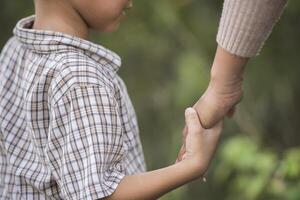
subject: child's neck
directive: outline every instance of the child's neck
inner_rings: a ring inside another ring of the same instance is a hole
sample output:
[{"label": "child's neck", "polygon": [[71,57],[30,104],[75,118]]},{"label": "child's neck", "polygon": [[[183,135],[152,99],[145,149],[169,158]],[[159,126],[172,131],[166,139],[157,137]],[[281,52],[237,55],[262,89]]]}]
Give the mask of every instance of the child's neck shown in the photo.
[{"label": "child's neck", "polygon": [[33,29],[48,30],[59,32],[79,37],[83,39],[87,39],[88,35],[88,30],[89,32],[88,26],[76,10],[72,8],[72,6],[60,0],[58,1],[53,0],[49,1],[41,1],[37,0],[35,3],[35,13],[36,17],[34,22]]}]

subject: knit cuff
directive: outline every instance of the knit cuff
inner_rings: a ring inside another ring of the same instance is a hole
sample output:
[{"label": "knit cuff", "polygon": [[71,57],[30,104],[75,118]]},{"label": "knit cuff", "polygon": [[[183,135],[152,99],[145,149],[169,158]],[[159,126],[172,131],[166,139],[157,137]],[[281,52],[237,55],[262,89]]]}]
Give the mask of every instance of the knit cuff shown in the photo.
[{"label": "knit cuff", "polygon": [[218,32],[217,37],[217,41],[220,46],[229,52],[235,55],[242,57],[253,57],[258,55],[265,41],[271,33],[273,27],[280,17],[288,0],[225,0],[224,2],[223,9]]}]

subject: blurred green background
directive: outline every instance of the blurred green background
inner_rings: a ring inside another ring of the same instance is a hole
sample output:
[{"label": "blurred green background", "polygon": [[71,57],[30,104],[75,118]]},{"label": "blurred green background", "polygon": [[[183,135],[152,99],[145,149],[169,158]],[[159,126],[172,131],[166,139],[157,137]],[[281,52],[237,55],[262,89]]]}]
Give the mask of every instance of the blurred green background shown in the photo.
[{"label": "blurred green background", "polygon": [[[243,101],[239,104],[237,112],[233,120],[226,120],[226,125],[221,145],[209,171],[207,183],[202,183],[199,179],[164,196],[161,200],[237,200],[300,200],[300,88],[300,68],[299,64],[300,50],[300,1],[294,0],[289,2],[288,6],[260,55],[249,63],[246,71],[244,88],[245,92]],[[215,39],[223,1],[211,0],[139,0],[134,2],[134,8],[123,23],[118,31],[112,34],[92,34],[92,40],[105,46],[120,54],[123,59],[123,66],[119,72],[126,82],[138,115],[142,141],[147,163],[149,170],[160,168],[174,163],[181,144],[181,131],[183,127],[183,113],[185,108],[194,104],[204,91],[209,81],[209,72],[216,47]],[[12,30],[18,19],[33,14],[33,5],[32,0],[2,0],[0,10],[0,47],[4,45],[6,40],[12,35]]]}]

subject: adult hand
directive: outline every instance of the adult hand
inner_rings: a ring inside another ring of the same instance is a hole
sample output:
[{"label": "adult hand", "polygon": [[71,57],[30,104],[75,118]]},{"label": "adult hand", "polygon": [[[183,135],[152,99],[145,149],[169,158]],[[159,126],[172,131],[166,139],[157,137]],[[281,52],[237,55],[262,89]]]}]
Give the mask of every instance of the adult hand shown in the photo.
[{"label": "adult hand", "polygon": [[224,118],[224,116],[231,117],[234,115],[236,109],[235,106],[241,101],[243,93],[242,88],[242,81],[239,82],[230,86],[222,85],[211,81],[207,89],[201,97],[194,106],[198,113],[201,123],[204,128],[209,128],[211,127]]},{"label": "adult hand", "polygon": [[197,102],[194,106],[198,113],[201,123],[204,128],[209,128],[214,126],[218,122],[223,119],[226,115],[230,117],[234,114],[235,109],[235,105],[242,99],[243,93],[242,89],[243,81],[243,77],[244,69],[249,59],[236,56],[231,54],[222,48],[223,47],[218,46],[213,64],[211,71],[211,76],[209,85],[206,91]]}]

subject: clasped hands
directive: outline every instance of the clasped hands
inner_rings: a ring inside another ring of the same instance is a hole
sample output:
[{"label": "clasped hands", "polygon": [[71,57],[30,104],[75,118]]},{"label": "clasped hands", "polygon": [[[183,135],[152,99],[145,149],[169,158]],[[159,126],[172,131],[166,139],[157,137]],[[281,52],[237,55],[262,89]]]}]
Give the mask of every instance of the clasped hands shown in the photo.
[{"label": "clasped hands", "polygon": [[[177,158],[176,163],[186,159],[194,159],[199,161],[199,168],[201,168],[201,177],[206,172],[217,147],[220,135],[223,125],[223,119],[225,116],[232,117],[235,111],[235,105],[242,99],[242,79],[234,83],[225,84],[218,80],[212,79],[211,80],[207,89],[193,107],[188,109],[190,115],[187,115],[187,109],[186,112],[185,127],[183,131],[183,143]],[[198,131],[198,135],[194,133]]]}]

